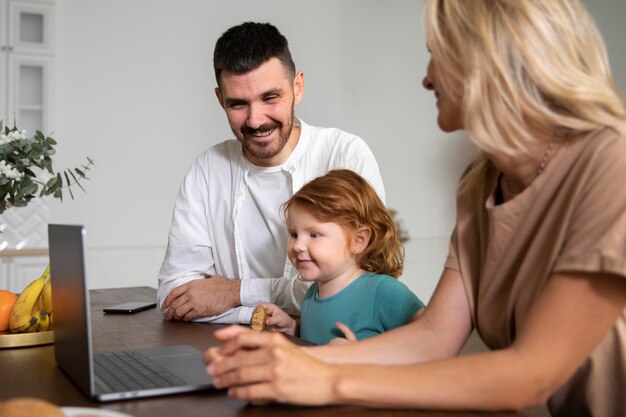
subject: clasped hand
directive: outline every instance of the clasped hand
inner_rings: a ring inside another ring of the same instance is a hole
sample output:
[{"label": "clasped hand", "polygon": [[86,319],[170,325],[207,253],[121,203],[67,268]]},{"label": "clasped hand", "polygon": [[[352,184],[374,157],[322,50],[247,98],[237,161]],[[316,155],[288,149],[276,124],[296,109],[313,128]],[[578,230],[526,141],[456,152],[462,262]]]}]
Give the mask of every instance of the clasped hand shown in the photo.
[{"label": "clasped hand", "polygon": [[216,388],[228,388],[228,395],[237,399],[248,400],[256,404],[262,404],[270,401],[287,402],[295,404],[322,405],[334,402],[335,375],[329,365],[311,356],[290,342],[282,334],[269,332],[257,332],[238,326],[231,326],[214,332],[214,338],[225,343],[220,347],[213,347],[205,352],[204,357],[208,373],[214,378],[213,382]]},{"label": "clasped hand", "polygon": [[209,278],[193,280],[177,287],[172,290],[163,302],[163,308],[168,310],[165,316],[165,320],[174,320],[189,321],[197,318],[215,316],[223,313],[231,309],[240,305],[240,280],[230,280],[219,275],[215,275]]}]

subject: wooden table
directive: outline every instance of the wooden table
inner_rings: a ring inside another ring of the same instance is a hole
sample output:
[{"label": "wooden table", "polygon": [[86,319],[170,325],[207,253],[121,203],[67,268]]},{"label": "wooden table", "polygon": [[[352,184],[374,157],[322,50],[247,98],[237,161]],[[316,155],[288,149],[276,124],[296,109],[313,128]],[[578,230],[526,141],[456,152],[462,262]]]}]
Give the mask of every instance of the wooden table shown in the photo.
[{"label": "wooden table", "polygon": [[[275,405],[261,406],[252,406],[245,402],[231,399],[222,391],[218,390],[187,394],[105,403],[97,403],[87,400],[57,367],[54,358],[53,345],[0,350],[0,400],[21,396],[30,396],[45,399],[61,406],[105,408],[122,412],[138,417],[215,417],[316,416],[387,416],[440,417],[451,416],[460,417],[479,416],[502,417],[523,417],[523,414],[511,412],[491,413],[407,411],[403,410],[374,410],[357,407],[328,407],[318,408]],[[203,351],[216,344],[212,337],[212,332],[221,326],[208,324],[164,321],[158,310],[153,309],[132,315],[104,315],[102,307],[132,300],[145,301],[155,300],[156,289],[148,287],[91,290],[91,310],[93,326],[94,350],[101,351],[164,345],[187,344]]]}]

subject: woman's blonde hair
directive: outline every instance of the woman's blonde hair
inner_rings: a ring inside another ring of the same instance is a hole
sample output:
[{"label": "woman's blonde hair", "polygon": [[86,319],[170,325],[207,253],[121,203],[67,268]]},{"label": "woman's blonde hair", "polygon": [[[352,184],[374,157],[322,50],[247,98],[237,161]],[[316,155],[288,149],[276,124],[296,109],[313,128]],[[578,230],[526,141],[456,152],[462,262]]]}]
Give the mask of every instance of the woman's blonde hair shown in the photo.
[{"label": "woman's blonde hair", "polygon": [[322,222],[330,222],[338,224],[345,230],[348,236],[363,227],[368,227],[371,231],[370,241],[364,251],[356,255],[357,266],[368,271],[398,277],[402,274],[404,259],[404,249],[400,239],[399,233],[390,213],[369,183],[358,174],[350,170],[340,169],[330,171],[325,175],[317,178],[306,184],[289,199],[283,206],[283,213],[287,219],[288,208],[295,207],[303,210]]},{"label": "woman's blonde hair", "polygon": [[440,81],[446,91],[451,92],[457,84],[462,90],[462,109],[465,129],[473,142],[479,149],[479,155],[459,186],[463,193],[480,180],[487,165],[485,153],[528,154],[529,148],[539,140],[532,133],[538,129],[573,137],[605,127],[615,126],[626,118],[623,102],[613,82],[603,41],[590,16],[578,0],[427,0],[425,19],[426,37]]}]

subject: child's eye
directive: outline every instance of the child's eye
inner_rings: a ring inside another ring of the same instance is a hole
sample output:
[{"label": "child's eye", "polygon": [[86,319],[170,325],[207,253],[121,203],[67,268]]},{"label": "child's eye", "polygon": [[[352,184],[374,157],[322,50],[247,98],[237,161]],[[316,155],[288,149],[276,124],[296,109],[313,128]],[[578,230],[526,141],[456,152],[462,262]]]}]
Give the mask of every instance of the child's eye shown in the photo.
[{"label": "child's eye", "polygon": [[289,234],[290,238],[295,239],[297,239],[297,233],[293,232],[290,232]]},{"label": "child's eye", "polygon": [[310,235],[310,237],[314,239],[320,237],[320,234],[315,232],[311,232]]}]

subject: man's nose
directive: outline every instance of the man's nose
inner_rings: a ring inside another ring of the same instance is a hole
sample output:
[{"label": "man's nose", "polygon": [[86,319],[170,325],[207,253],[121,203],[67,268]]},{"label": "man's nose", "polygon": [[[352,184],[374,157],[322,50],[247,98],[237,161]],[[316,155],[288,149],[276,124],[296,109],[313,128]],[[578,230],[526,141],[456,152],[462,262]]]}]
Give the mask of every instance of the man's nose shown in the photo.
[{"label": "man's nose", "polygon": [[263,125],[265,119],[261,107],[257,105],[250,105],[248,116],[246,122],[247,126],[253,129],[256,129]]}]

